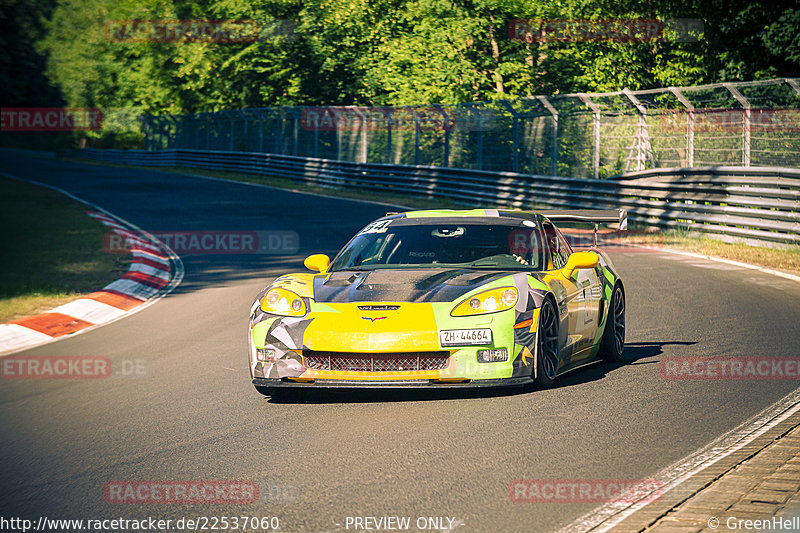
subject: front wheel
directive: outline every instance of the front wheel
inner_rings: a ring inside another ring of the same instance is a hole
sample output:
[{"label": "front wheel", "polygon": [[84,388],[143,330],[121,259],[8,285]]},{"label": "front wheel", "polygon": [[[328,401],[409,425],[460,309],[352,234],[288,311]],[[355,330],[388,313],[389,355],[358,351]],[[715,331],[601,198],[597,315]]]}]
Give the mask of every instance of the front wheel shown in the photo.
[{"label": "front wheel", "polygon": [[539,322],[537,332],[537,356],[536,375],[533,381],[541,388],[550,388],[558,372],[559,362],[558,329],[558,316],[551,300],[545,299],[539,312]]},{"label": "front wheel", "polygon": [[601,339],[599,355],[601,359],[611,362],[622,362],[625,338],[625,299],[624,292],[621,285],[617,284],[613,291],[602,339]]}]

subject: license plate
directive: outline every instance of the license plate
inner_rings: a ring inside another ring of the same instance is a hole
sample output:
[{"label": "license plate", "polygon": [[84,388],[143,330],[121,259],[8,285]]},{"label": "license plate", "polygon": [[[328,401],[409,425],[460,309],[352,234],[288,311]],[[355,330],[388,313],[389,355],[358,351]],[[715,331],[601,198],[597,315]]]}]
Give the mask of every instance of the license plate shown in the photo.
[{"label": "license plate", "polygon": [[471,345],[490,345],[492,342],[492,336],[491,329],[484,329],[445,330],[440,332],[440,342],[442,346]]}]

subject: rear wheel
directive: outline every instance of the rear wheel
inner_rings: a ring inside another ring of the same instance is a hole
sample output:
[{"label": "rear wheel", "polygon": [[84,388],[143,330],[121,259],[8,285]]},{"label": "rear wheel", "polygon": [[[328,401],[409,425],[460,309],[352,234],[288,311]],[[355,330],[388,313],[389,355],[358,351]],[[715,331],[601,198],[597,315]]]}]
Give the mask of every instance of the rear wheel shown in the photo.
[{"label": "rear wheel", "polygon": [[552,385],[558,371],[559,362],[558,335],[558,318],[555,307],[551,300],[545,299],[539,312],[539,322],[537,332],[537,359],[535,383],[542,388],[548,388]]},{"label": "rear wheel", "polygon": [[614,362],[622,362],[625,338],[625,299],[624,292],[621,285],[617,284],[613,291],[602,339],[601,340],[599,355],[603,360]]}]

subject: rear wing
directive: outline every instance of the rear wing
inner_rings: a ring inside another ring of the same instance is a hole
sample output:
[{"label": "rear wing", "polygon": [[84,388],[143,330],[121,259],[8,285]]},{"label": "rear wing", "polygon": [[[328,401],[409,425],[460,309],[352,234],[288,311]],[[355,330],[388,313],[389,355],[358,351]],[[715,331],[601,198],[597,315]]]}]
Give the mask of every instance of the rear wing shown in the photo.
[{"label": "rear wing", "polygon": [[591,223],[597,225],[601,223],[618,223],[618,230],[627,230],[627,211],[621,208],[614,210],[541,210],[537,212],[554,222],[582,222]]},{"label": "rear wing", "polygon": [[618,229],[622,231],[627,230],[627,211],[621,208],[614,210],[549,210],[537,211],[541,214],[554,222],[582,222],[594,224],[594,243],[597,247],[597,238],[598,224],[603,223],[618,224]]}]

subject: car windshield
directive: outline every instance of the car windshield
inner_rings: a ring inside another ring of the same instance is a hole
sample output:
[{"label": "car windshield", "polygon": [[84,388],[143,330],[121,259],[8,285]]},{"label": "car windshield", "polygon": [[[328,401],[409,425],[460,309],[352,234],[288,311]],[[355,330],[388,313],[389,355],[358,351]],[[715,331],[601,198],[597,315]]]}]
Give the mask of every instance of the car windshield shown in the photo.
[{"label": "car windshield", "polygon": [[463,268],[497,270],[539,270],[539,249],[537,233],[534,223],[529,221],[504,224],[469,223],[465,222],[428,223],[408,222],[403,219],[389,219],[375,222],[363,229],[336,257],[330,267],[330,271],[355,270],[369,270],[383,268]]}]

